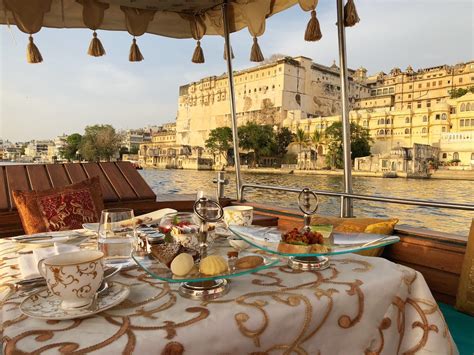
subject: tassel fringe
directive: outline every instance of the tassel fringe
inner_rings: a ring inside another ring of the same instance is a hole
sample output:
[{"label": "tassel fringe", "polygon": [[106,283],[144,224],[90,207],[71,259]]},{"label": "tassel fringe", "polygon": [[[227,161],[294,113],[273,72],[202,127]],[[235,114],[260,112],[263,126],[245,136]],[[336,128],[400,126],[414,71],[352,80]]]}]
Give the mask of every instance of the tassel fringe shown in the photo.
[{"label": "tassel fringe", "polygon": [[192,62],[195,63],[200,64],[205,62],[205,60],[202,48],[200,44],[200,42],[198,39],[197,44],[192,57]]},{"label": "tassel fringe", "polygon": [[[227,54],[225,46],[225,45],[224,43],[224,48],[223,59],[226,60],[227,60]],[[235,58],[234,53],[231,45],[230,49],[231,55],[231,59],[234,59]]]},{"label": "tassel fringe", "polygon": [[140,51],[135,38],[133,38],[133,42],[130,49],[129,57],[129,61],[132,62],[139,62],[144,60],[144,58]]},{"label": "tassel fringe", "polygon": [[41,63],[43,60],[42,56],[39,50],[33,41],[33,38],[30,34],[29,39],[29,43],[27,47],[27,62],[32,64],[37,63]]},{"label": "tassel fringe", "polygon": [[96,57],[99,57],[105,55],[106,53],[103,46],[101,42],[97,37],[97,34],[94,30],[93,34],[93,38],[90,43],[88,50],[88,55]]},{"label": "tassel fringe", "polygon": [[347,27],[351,27],[358,23],[360,19],[358,15],[354,1],[355,0],[348,0],[345,6],[344,11],[344,25]]},{"label": "tassel fringe", "polygon": [[258,42],[257,37],[254,37],[253,40],[253,44],[251,50],[250,61],[255,62],[260,62],[264,61],[264,57],[259,46]]},{"label": "tassel fringe", "polygon": [[311,14],[311,18],[307,25],[306,31],[304,37],[305,41],[317,41],[321,39],[322,35],[319,22],[316,16],[316,11],[312,9]]}]

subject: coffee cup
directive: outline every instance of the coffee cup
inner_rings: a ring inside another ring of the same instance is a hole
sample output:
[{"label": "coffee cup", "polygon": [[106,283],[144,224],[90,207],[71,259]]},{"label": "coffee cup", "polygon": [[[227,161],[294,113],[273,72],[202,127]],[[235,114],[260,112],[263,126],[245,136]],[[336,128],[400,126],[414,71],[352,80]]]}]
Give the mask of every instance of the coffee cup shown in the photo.
[{"label": "coffee cup", "polygon": [[40,273],[46,280],[47,285],[52,294],[61,299],[61,307],[64,309],[76,309],[89,306],[92,302],[102,282],[104,275],[103,259],[104,255],[102,252],[94,250],[81,250],[81,251],[66,253],[45,258],[38,262],[38,269]]},{"label": "coffee cup", "polygon": [[252,224],[253,216],[253,207],[249,206],[229,206],[224,208],[223,207],[224,217],[224,221],[227,226],[232,225],[249,226]]}]

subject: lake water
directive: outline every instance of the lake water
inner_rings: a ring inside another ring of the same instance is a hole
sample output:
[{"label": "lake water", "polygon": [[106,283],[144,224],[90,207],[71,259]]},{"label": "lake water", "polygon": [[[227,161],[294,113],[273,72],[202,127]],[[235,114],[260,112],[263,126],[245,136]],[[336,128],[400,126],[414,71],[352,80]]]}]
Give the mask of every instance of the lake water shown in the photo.
[{"label": "lake water", "polygon": [[[353,177],[353,189],[355,193],[388,197],[408,198],[429,200],[446,202],[474,204],[474,181],[444,180],[422,180],[398,178],[394,179],[388,179],[364,177]],[[403,224],[461,235],[467,235],[471,221],[474,216],[473,212],[423,207],[399,205],[355,200],[354,205],[355,216],[393,217],[401,219],[399,224]],[[215,193],[216,187],[212,180],[218,173],[211,171],[169,170],[146,169],[140,172],[156,194],[174,193],[193,194],[200,189],[210,195]],[[309,187],[316,190],[337,191],[343,191],[343,176],[272,174],[242,172],[243,182],[294,187],[298,188]],[[280,207],[296,207],[297,194],[264,190],[246,190],[245,199],[251,202],[263,203]],[[339,212],[339,198],[320,197],[320,205],[318,213],[337,216]],[[226,172],[226,177],[230,180],[230,184],[226,187],[226,196],[235,198],[235,174]]]}]

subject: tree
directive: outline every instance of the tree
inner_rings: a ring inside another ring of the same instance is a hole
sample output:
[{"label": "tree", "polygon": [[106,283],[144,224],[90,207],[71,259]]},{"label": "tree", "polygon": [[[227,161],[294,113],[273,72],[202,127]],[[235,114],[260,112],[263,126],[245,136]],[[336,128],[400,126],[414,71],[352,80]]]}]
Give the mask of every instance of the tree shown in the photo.
[{"label": "tree", "polygon": [[286,127],[284,127],[279,129],[275,136],[275,142],[273,152],[272,156],[273,155],[274,155],[279,158],[283,158],[287,152],[287,148],[291,143],[293,139],[293,135],[291,131]]},{"label": "tree", "polygon": [[227,154],[231,147],[232,140],[233,136],[232,135],[232,131],[230,127],[218,127],[218,128],[211,130],[208,138],[205,143],[206,148],[212,151],[212,154],[222,156],[227,160]]},{"label": "tree", "polygon": [[118,153],[122,139],[121,135],[116,133],[115,129],[110,125],[95,125],[86,127],[84,136],[82,138],[80,146],[80,153],[83,158],[89,161],[95,161],[106,160],[108,161]]},{"label": "tree", "polygon": [[80,146],[82,138],[82,137],[79,133],[75,133],[70,135],[69,135],[66,140],[66,144],[60,149],[60,153],[61,157],[69,161],[76,160],[78,157],[78,153]]},{"label": "tree", "polygon": [[303,129],[299,128],[296,132],[293,137],[293,144],[299,145],[298,146],[301,153],[302,148],[307,145],[308,140],[308,136],[307,135],[304,131]]},{"label": "tree", "polygon": [[[342,122],[335,122],[324,131],[328,141],[328,153],[326,156],[326,163],[330,166],[338,168],[343,168],[343,145]],[[369,130],[351,121],[350,127],[351,145],[351,161],[356,158],[370,155],[370,143],[374,141],[370,138]]]},{"label": "tree", "polygon": [[315,130],[311,136],[310,135],[309,144],[313,147],[314,147],[317,152],[318,147],[322,144],[323,140],[323,135],[320,130]]},{"label": "tree", "polygon": [[450,97],[452,99],[458,98],[463,96],[470,92],[470,93],[474,93],[474,86],[472,86],[468,88],[455,88],[449,91]]},{"label": "tree", "polygon": [[274,137],[274,133],[273,129],[271,125],[259,125],[254,122],[249,122],[245,125],[240,127],[238,132],[240,145],[243,149],[247,149],[253,152],[253,157],[252,166],[259,162],[260,156],[271,156],[273,150],[275,146]]}]

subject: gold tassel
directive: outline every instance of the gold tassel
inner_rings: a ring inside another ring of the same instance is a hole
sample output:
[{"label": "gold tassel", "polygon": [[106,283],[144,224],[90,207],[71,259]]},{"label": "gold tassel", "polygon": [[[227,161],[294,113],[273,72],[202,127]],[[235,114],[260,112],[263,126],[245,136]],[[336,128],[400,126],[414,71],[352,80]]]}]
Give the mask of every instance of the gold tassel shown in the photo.
[{"label": "gold tassel", "polygon": [[258,42],[257,37],[254,37],[253,40],[253,44],[251,50],[250,61],[255,62],[260,62],[264,61],[264,57],[259,46]]},{"label": "gold tassel", "polygon": [[33,38],[30,34],[29,39],[29,43],[27,47],[27,62],[30,63],[41,63],[43,60],[42,56],[39,50],[33,41]]},{"label": "gold tassel", "polygon": [[96,57],[99,57],[105,55],[106,53],[101,42],[97,37],[97,34],[94,30],[93,34],[93,38],[88,49],[88,55]]},{"label": "gold tassel", "polygon": [[317,41],[321,39],[322,35],[319,22],[316,16],[316,11],[312,9],[311,14],[311,18],[307,25],[306,31],[304,37],[305,41]]},{"label": "gold tassel", "polygon": [[[225,46],[225,43],[224,45],[224,50],[223,59],[226,60],[227,60],[227,54]],[[231,55],[231,59],[234,59],[235,58],[234,53],[231,45],[230,49]]]},{"label": "gold tassel", "polygon": [[136,41],[135,36],[133,39],[133,42],[130,49],[129,57],[129,61],[132,62],[139,62],[145,59],[143,57],[137,44]]},{"label": "gold tassel", "polygon": [[351,27],[358,23],[360,20],[354,2],[354,0],[348,0],[344,8],[344,25],[347,27]]},{"label": "gold tassel", "polygon": [[205,61],[203,51],[200,45],[200,41],[198,39],[197,44],[197,45],[193,54],[192,58],[192,62],[194,63],[198,63],[198,64],[206,62]]}]

